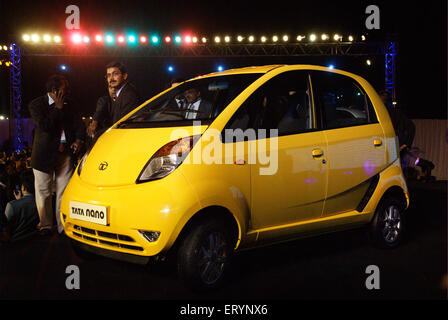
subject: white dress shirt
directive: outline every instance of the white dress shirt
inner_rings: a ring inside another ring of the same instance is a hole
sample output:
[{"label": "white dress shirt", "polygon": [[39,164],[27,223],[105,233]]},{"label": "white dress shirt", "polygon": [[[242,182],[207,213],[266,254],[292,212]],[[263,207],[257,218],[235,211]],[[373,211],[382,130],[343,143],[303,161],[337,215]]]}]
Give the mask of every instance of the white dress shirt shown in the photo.
[{"label": "white dress shirt", "polygon": [[[188,104],[187,106],[187,110],[194,110],[198,111],[200,103],[201,103],[201,99],[198,99],[196,102]],[[186,115],[186,119],[196,119],[198,115],[198,113],[194,112],[187,112]]]}]

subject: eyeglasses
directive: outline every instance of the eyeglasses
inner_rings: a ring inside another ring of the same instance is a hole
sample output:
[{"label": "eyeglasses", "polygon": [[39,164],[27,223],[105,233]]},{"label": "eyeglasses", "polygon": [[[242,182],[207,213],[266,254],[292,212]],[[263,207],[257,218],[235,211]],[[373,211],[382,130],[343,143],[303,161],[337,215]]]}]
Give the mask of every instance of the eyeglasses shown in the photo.
[{"label": "eyeglasses", "polygon": [[108,74],[105,75],[105,79],[109,79],[109,78],[117,76],[123,74],[120,72],[116,72],[115,70],[115,72]]}]

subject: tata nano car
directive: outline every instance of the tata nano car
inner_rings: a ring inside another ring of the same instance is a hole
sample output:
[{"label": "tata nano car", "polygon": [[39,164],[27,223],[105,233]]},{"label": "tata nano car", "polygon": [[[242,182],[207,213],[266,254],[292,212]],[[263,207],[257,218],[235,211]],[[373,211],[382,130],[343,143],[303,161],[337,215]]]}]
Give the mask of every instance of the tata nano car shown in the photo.
[{"label": "tata nano car", "polygon": [[106,256],[142,263],[174,253],[180,278],[189,285],[203,287],[217,287],[226,276],[234,251],[320,234],[367,226],[372,240],[383,247],[396,247],[402,239],[404,228],[403,214],[409,203],[408,190],[401,170],[396,136],[388,113],[379,96],[368,82],[359,76],[343,71],[308,65],[271,65],[230,70],[194,78],[167,90],[144,103],[108,129],[81,161],[63,195],[61,213],[65,231],[77,248]]}]

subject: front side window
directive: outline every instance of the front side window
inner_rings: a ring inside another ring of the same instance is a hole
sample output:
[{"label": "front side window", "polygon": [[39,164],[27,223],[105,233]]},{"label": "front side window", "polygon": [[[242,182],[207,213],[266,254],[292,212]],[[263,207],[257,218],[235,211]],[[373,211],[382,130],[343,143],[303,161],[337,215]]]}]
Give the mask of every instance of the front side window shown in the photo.
[{"label": "front side window", "polygon": [[[243,130],[252,129],[259,133],[260,129],[265,130],[267,137],[272,129],[278,130],[278,136],[290,135],[299,133],[312,129],[312,111],[309,86],[308,85],[308,73],[304,71],[290,71],[281,74],[269,80],[254,92],[240,107],[229,121],[225,128],[234,130],[239,129]],[[225,142],[233,142],[229,141],[227,136]]]},{"label": "front side window", "polygon": [[257,74],[247,74],[231,75],[201,78],[183,83],[164,94],[140,109],[133,114],[126,120],[119,124],[117,128],[125,128],[148,127],[160,125],[177,126],[182,126],[187,125],[194,120],[209,122],[217,117],[232,100],[253,82],[263,74],[255,73]]},{"label": "front side window", "polygon": [[314,71],[311,76],[313,90],[315,94],[315,100],[321,111],[323,128],[329,129],[362,125],[372,123],[376,123],[377,119],[372,105],[368,96],[357,82],[349,77],[331,72],[319,71]]}]

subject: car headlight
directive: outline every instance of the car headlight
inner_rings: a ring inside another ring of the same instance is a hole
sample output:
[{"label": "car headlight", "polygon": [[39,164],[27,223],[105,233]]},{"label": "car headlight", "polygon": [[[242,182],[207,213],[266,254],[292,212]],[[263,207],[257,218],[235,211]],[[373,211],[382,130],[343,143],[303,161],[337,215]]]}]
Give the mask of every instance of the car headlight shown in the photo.
[{"label": "car headlight", "polygon": [[160,179],[166,177],[178,167],[184,160],[192,149],[195,144],[199,139],[201,135],[195,135],[172,141],[160,148],[151,158],[145,166],[139,176],[136,182],[140,183]]},{"label": "car headlight", "polygon": [[79,176],[80,176],[83,166],[87,158],[88,154],[88,152],[86,152],[82,158],[78,167],[77,172]]}]

